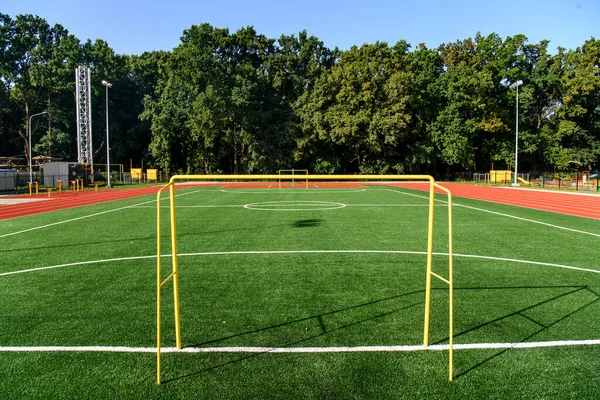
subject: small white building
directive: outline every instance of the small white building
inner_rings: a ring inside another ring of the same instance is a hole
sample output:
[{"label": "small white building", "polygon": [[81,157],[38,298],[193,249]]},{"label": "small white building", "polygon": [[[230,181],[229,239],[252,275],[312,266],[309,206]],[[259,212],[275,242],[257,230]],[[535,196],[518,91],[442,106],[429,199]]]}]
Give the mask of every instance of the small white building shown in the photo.
[{"label": "small white building", "polygon": [[0,169],[0,191],[10,191],[15,189],[16,183],[16,174],[14,170],[8,169]]},{"label": "small white building", "polygon": [[51,163],[46,163],[41,166],[43,181],[42,180],[44,186],[53,187],[58,187],[58,180],[62,180],[64,187],[68,187],[70,181],[76,179],[77,176],[76,167],[83,165],[76,162],[49,162]]}]

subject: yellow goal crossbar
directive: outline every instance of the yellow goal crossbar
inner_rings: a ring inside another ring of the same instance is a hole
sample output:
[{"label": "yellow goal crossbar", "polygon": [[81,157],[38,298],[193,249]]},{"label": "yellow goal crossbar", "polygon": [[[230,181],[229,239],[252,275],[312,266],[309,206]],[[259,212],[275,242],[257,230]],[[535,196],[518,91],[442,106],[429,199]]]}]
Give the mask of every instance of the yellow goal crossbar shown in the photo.
[{"label": "yellow goal crossbar", "polygon": [[[453,254],[452,231],[452,197],[450,191],[437,183],[432,176],[428,175],[301,175],[302,179],[321,181],[425,181],[429,181],[429,200],[426,275],[426,293],[424,317],[424,325],[423,346],[428,348],[431,301],[431,288],[432,276],[449,285],[449,381],[453,380]],[[175,183],[186,181],[262,181],[299,178],[294,175],[272,174],[274,175],[174,175],[167,184],[160,189],[157,194],[157,274],[156,278],[157,324],[157,383],[161,385],[161,288],[169,281],[173,280],[176,348],[181,349],[181,336],[179,290],[179,275],[177,245]],[[446,278],[432,271],[434,214],[435,192],[436,188],[446,193],[448,208],[448,277]],[[161,195],[169,188],[172,272],[163,280],[161,270]]]}]

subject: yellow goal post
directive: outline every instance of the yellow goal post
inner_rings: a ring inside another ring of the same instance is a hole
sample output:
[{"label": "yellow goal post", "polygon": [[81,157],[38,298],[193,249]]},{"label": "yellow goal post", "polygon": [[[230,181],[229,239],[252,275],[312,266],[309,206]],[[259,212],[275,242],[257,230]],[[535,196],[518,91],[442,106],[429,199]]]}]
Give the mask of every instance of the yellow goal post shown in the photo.
[{"label": "yellow goal post", "polygon": [[[429,185],[427,249],[426,266],[426,292],[424,316],[423,345],[426,349],[429,344],[429,335],[431,300],[431,292],[432,276],[448,285],[449,293],[448,301],[449,307],[449,347],[448,370],[449,381],[453,380],[453,259],[452,224],[452,196],[449,190],[435,182],[434,178],[429,175],[306,175],[301,178],[310,181],[354,181],[377,182],[404,181],[427,181]],[[214,182],[225,181],[270,181],[298,178],[294,175],[274,174],[272,175],[175,175],[157,192],[157,254],[156,261],[157,265],[156,288],[157,322],[156,326],[157,344],[157,384],[161,385],[161,289],[168,281],[173,281],[174,309],[176,348],[182,349],[181,336],[179,291],[179,272],[177,246],[176,204],[175,191],[175,183],[186,181]],[[447,278],[432,271],[435,192],[436,188],[447,194],[448,216],[448,273]],[[161,195],[169,189],[169,205],[171,238],[171,253],[172,263],[171,273],[163,280],[161,270]]]}]

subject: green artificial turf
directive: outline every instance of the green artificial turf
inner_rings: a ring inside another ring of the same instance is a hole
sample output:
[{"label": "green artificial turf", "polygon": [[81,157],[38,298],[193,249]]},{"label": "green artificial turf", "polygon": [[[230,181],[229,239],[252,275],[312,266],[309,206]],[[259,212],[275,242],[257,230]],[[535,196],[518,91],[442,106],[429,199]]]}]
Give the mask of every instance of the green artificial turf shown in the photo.
[{"label": "green artificial turf", "polygon": [[[206,187],[177,190],[177,231],[180,274],[182,341],[184,347],[337,347],[422,345],[423,339],[428,200],[423,192],[387,187],[369,187],[365,190],[265,190]],[[520,349],[472,349],[455,351],[455,381],[448,382],[447,351],[326,353],[163,353],[163,385],[157,386],[154,353],[0,352],[0,392],[4,398],[477,398],[591,398],[600,396],[600,345]],[[0,346],[118,346],[149,348],[156,346],[156,206],[153,195],[8,220],[0,222]],[[454,198],[455,344],[540,342],[600,339],[600,274],[560,266],[599,270],[598,221],[528,209]],[[448,293],[443,282],[433,282],[430,344],[448,344]],[[171,283],[162,289],[162,347],[175,345]],[[448,251],[447,204],[440,200],[436,206],[434,252]],[[165,279],[171,266],[168,201],[162,200],[162,274]],[[435,255],[434,271],[447,276],[447,256]],[[17,275],[5,273],[37,268]]]}]

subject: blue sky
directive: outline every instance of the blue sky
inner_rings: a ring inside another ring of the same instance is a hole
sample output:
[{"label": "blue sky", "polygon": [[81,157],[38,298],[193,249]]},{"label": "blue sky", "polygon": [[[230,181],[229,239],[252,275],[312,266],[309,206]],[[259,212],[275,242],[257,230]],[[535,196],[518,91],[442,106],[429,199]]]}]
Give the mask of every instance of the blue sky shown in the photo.
[{"label": "blue sky", "polygon": [[0,12],[13,16],[26,13],[39,15],[52,24],[59,23],[82,41],[99,38],[105,40],[117,53],[138,54],[153,50],[170,50],[178,45],[183,29],[206,22],[214,26],[235,31],[241,27],[251,25],[260,33],[275,39],[282,34],[295,34],[304,29],[324,42],[327,47],[347,49],[353,45],[383,41],[393,44],[403,39],[414,47],[422,42],[431,48],[440,44],[472,37],[479,31],[485,35],[495,32],[503,38],[521,33],[526,35],[532,44],[544,39],[550,40],[549,50],[553,53],[558,45],[573,50],[591,37],[600,38],[600,0],[361,0],[298,0],[294,1],[252,0],[183,0],[171,1],[149,0],[43,0],[4,0]]}]

